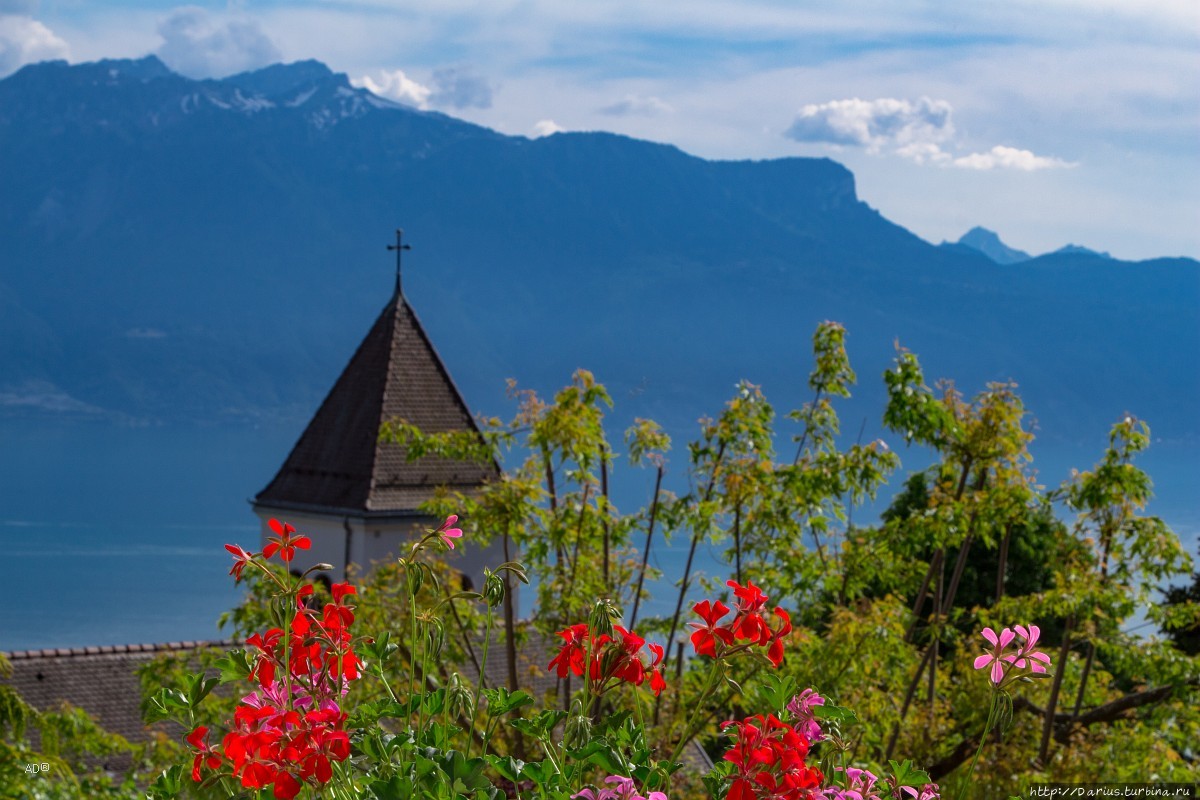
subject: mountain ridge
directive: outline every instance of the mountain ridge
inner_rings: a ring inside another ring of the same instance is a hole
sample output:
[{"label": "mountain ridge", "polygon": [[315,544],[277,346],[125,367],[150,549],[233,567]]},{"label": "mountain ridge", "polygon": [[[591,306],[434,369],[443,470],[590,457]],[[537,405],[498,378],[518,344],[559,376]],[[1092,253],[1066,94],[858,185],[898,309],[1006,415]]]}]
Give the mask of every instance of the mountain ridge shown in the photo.
[{"label": "mountain ridge", "polygon": [[[278,65],[212,82],[160,74],[158,61],[26,67],[0,82],[0,167],[11,188],[0,196],[0,235],[11,256],[0,267],[0,296],[9,342],[0,352],[0,413],[29,410],[2,397],[22,386],[52,387],[86,407],[145,421],[254,419],[267,413],[308,414],[383,303],[392,281],[385,242],[402,225],[416,248],[406,259],[405,286],[468,397],[494,396],[508,376],[542,388],[560,385],[575,367],[588,366],[616,386],[650,385],[643,407],[691,419],[695,405],[713,409],[736,378],[770,382],[785,396],[805,397],[807,336],[822,318],[840,319],[851,331],[851,354],[866,377],[886,367],[895,337],[927,359],[932,376],[955,375],[968,387],[1015,377],[1030,388],[1033,408],[1071,437],[1094,433],[1130,407],[1165,421],[1169,435],[1196,436],[1195,420],[1180,408],[1200,396],[1195,308],[1200,294],[1200,264],[1187,258],[1127,262],[1081,253],[1045,254],[1006,269],[966,245],[932,246],[859,200],[852,172],[830,159],[706,160],[669,146],[606,133],[568,133],[536,139],[509,136],[444,115],[382,101],[316,61]],[[879,401],[877,382],[864,377],[864,401]],[[637,347],[612,349],[633,334]]]},{"label": "mountain ridge", "polygon": [[972,248],[986,255],[992,260],[1000,264],[1013,264],[1029,260],[1031,256],[1027,252],[1007,246],[996,233],[980,226],[975,226],[958,239],[956,244]]}]

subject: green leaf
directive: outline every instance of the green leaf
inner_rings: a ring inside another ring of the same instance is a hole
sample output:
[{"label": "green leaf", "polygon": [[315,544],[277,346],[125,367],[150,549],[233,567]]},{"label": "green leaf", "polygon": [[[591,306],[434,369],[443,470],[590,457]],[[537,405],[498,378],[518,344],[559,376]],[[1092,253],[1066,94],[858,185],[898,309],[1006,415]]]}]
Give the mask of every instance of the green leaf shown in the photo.
[{"label": "green leaf", "polygon": [[605,738],[597,738],[588,743],[584,748],[567,751],[572,760],[587,761],[601,767],[610,774],[628,775],[630,767],[619,751]]},{"label": "green leaf", "polygon": [[448,777],[459,792],[465,789],[480,789],[490,786],[490,781],[482,774],[486,763],[481,757],[468,760],[464,754],[458,751],[450,751],[443,754],[438,765]]},{"label": "green leaf", "polygon": [[228,651],[227,655],[217,660],[214,665],[220,670],[220,683],[228,683],[247,680],[251,674],[252,668],[250,661],[250,656],[245,650],[234,650]]},{"label": "green leaf", "polygon": [[431,716],[440,713],[444,707],[446,690],[443,688],[439,688],[433,691],[425,693],[420,699],[424,713]]},{"label": "green leaf", "polygon": [[155,782],[147,789],[147,797],[151,800],[172,800],[182,791],[182,783],[183,765],[175,765],[161,773]]},{"label": "green leaf", "polygon": [[567,712],[559,710],[548,709],[542,711],[535,717],[528,719],[512,719],[509,724],[517,730],[540,740],[548,739],[550,733],[561,721],[567,717]]},{"label": "green leaf", "polygon": [[707,789],[711,797],[724,797],[727,780],[736,768],[731,762],[721,760],[709,772],[702,777],[702,781]]},{"label": "green leaf", "polygon": [[482,693],[486,699],[489,713],[496,716],[506,714],[514,710],[534,703],[534,698],[527,693],[519,690],[511,693],[504,686],[494,689],[485,689]]},{"label": "green leaf", "polygon": [[892,760],[888,760],[897,786],[905,786],[920,787],[931,782],[929,776],[925,771],[916,769],[910,760],[906,759],[902,764]]},{"label": "green leaf", "polygon": [[526,765],[524,761],[515,758],[511,756],[504,756],[488,755],[486,758],[487,762],[493,766],[503,777],[515,783],[521,779],[522,775],[522,771]]},{"label": "green leaf", "polygon": [[186,694],[190,707],[194,709],[213,689],[220,681],[215,677],[209,678],[202,673],[185,675],[185,682],[187,686]]},{"label": "green leaf", "polygon": [[798,692],[798,685],[794,677],[776,672],[768,673],[758,684],[755,691],[760,706],[764,706],[777,714],[785,710],[787,704]]},{"label": "green leaf", "polygon": [[827,703],[826,704],[812,707],[813,714],[816,718],[830,721],[845,725],[856,724],[858,720],[854,712],[848,709]]},{"label": "green leaf", "polygon": [[150,697],[146,707],[145,716],[147,722],[155,722],[180,716],[189,708],[189,701],[183,693],[175,689],[163,688]]},{"label": "green leaf", "polygon": [[350,715],[350,723],[352,728],[371,728],[382,718],[404,719],[412,715],[421,701],[421,698],[414,698],[408,702],[402,703],[385,699],[361,703]]},{"label": "green leaf", "polygon": [[405,776],[396,775],[385,781],[377,780],[368,785],[368,789],[377,800],[411,800],[415,794],[415,788],[410,780]]},{"label": "green leaf", "polygon": [[522,772],[524,777],[533,781],[539,788],[547,786],[556,775],[553,765],[549,760],[542,762],[531,762],[524,765]]},{"label": "green leaf", "polygon": [[398,651],[399,646],[390,640],[390,632],[384,631],[374,641],[361,644],[357,647],[366,658],[380,666],[393,654]]}]

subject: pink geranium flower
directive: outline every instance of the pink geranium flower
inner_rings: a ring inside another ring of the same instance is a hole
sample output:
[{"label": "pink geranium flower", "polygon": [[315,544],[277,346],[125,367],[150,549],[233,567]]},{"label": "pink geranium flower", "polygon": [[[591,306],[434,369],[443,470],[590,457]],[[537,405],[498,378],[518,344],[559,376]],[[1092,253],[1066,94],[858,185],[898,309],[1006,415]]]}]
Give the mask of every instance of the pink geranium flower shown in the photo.
[{"label": "pink geranium flower", "polygon": [[1010,663],[1005,650],[1015,637],[1014,632],[1008,628],[1004,628],[999,636],[988,626],[980,633],[983,637],[992,647],[991,651],[976,658],[974,662],[974,668],[978,670],[990,667],[990,677],[993,683],[998,685],[1003,681],[1006,665]]},{"label": "pink geranium flower", "polygon": [[814,707],[826,704],[825,700],[813,688],[808,688],[791,699],[787,705],[787,709],[791,712],[795,719],[794,727],[811,742],[819,742],[823,737],[822,730],[815,717]]},{"label": "pink geranium flower", "polygon": [[450,549],[455,549],[454,539],[462,537],[463,532],[460,528],[452,527],[458,521],[458,516],[453,514],[448,516],[436,532]]},{"label": "pink geranium flower", "polygon": [[635,782],[628,777],[612,775],[604,778],[604,782],[616,788],[603,788],[597,792],[590,788],[585,788],[570,797],[574,800],[633,800],[669,800],[663,792],[653,791],[644,797],[638,792]]},{"label": "pink geranium flower", "polygon": [[1023,641],[1015,655],[1008,657],[1014,666],[1020,669],[1028,668],[1032,673],[1044,673],[1051,660],[1046,653],[1035,650],[1040,634],[1039,626],[1031,625],[1027,628],[1021,625],[1016,625],[1015,629],[1017,634]]}]

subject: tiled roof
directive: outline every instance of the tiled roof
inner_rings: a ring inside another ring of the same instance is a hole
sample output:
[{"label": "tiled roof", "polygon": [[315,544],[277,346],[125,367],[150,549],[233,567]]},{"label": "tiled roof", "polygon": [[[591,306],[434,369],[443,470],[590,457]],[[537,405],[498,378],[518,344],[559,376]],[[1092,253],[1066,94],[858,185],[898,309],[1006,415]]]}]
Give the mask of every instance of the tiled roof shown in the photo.
[{"label": "tiled roof", "polygon": [[435,487],[469,489],[497,475],[495,465],[428,457],[409,462],[402,446],[378,442],[379,427],[388,420],[403,420],[429,433],[477,429],[463,399],[407,301],[397,292],[374,324],[271,483],[256,498],[256,504],[340,510],[356,514],[381,514],[410,511],[428,498]]},{"label": "tiled roof", "polygon": [[[197,641],[16,651],[4,653],[12,668],[11,676],[0,681],[11,685],[28,704],[41,711],[54,710],[64,701],[87,712],[107,731],[118,734],[135,743],[146,740],[149,734],[140,711],[141,689],[137,674],[138,669],[163,653],[184,653],[212,647],[226,649],[237,645],[233,640],[211,642]],[[103,764],[106,769],[122,771],[129,767],[129,756],[114,756]]]}]

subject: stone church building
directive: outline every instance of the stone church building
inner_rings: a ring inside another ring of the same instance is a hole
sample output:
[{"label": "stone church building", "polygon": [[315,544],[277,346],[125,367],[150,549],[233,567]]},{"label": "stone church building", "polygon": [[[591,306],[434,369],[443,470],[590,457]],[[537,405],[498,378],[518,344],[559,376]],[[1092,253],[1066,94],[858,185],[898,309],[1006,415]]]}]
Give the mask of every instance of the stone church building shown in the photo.
[{"label": "stone church building", "polygon": [[[386,421],[402,420],[427,433],[478,431],[469,409],[399,286],[373,325],[271,482],[253,499],[253,511],[260,517],[264,544],[270,532],[266,522],[273,517],[290,523],[314,542],[311,551],[298,551],[294,567],[301,571],[321,562],[334,566],[329,580],[345,581],[348,564],[368,569],[372,563],[399,555],[407,542],[441,523],[418,509],[439,487],[468,493],[500,474],[497,465],[428,457],[409,462],[403,446],[379,441],[379,430]],[[500,545],[485,549],[468,544],[450,556],[472,586],[482,587],[482,567],[503,562]]]}]

